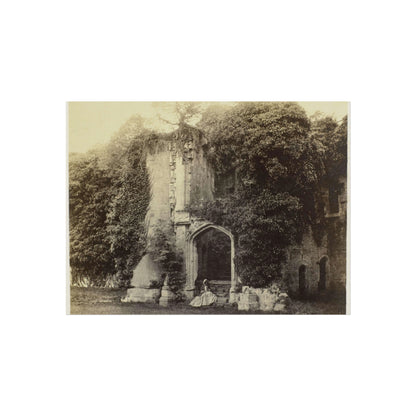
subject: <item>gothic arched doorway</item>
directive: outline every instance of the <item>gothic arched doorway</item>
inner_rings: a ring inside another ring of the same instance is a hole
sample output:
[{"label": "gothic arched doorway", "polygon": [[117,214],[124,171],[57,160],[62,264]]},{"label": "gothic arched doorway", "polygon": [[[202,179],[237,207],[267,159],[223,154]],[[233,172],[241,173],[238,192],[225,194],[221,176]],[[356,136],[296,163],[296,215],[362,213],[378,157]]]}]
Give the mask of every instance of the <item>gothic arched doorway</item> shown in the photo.
[{"label": "gothic arched doorway", "polygon": [[231,288],[235,288],[237,281],[234,264],[234,257],[235,253],[234,238],[231,232],[222,227],[212,224],[206,224],[191,234],[187,242],[186,257],[186,292],[193,297],[195,290],[205,278],[213,282],[228,282]]},{"label": "gothic arched doorway", "polygon": [[197,249],[198,259],[198,269],[196,283],[202,284],[203,279],[207,279],[211,281],[231,281],[231,241],[229,237],[221,231],[214,228],[209,228],[197,236],[195,240]]}]

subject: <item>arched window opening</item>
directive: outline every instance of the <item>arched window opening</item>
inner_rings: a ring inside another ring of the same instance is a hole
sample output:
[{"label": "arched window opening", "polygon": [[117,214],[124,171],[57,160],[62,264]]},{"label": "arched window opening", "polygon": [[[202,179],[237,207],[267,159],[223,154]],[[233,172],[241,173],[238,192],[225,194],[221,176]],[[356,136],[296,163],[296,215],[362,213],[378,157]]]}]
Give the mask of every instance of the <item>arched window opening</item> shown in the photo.
[{"label": "arched window opening", "polygon": [[301,265],[299,268],[298,275],[299,273],[299,293],[301,296],[305,294],[306,286],[306,267],[305,265]]},{"label": "arched window opening", "polygon": [[327,279],[327,267],[328,259],[327,257],[323,257],[319,262],[319,276],[318,289],[322,291],[326,289]]},{"label": "arched window opening", "polygon": [[329,213],[331,214],[335,214],[339,213],[339,185],[338,183],[334,184],[331,183],[329,186]]},{"label": "arched window opening", "polygon": [[235,170],[231,170],[227,173],[224,173],[220,175],[216,175],[215,180],[215,196],[218,198],[222,198],[234,193],[235,187]]}]

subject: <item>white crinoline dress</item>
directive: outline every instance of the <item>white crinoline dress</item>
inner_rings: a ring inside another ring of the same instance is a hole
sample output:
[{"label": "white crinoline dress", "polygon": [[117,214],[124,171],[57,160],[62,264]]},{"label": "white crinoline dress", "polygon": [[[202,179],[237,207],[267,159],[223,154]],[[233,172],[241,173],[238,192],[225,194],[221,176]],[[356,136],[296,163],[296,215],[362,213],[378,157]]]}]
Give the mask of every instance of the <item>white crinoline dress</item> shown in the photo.
[{"label": "white crinoline dress", "polygon": [[211,292],[208,286],[204,284],[204,287],[203,292],[200,296],[196,296],[190,303],[191,306],[196,307],[207,306],[211,305],[215,303],[217,299],[216,295]]}]

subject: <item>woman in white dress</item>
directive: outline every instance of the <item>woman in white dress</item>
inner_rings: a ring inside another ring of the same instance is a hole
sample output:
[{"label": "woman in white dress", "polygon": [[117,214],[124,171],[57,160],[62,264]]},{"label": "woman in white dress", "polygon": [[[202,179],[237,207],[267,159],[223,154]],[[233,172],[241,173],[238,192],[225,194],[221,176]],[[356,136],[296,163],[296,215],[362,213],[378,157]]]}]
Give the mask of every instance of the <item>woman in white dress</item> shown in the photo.
[{"label": "woman in white dress", "polygon": [[190,303],[191,306],[195,307],[208,306],[213,304],[216,302],[217,298],[210,290],[207,279],[204,279],[202,292],[200,296],[196,296]]}]

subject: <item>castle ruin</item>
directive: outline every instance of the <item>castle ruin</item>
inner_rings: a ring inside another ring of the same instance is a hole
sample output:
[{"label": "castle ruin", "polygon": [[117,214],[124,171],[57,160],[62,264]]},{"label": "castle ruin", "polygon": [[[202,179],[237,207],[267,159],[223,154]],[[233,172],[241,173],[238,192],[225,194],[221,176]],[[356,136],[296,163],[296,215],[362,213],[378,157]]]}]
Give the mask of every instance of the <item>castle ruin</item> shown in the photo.
[{"label": "castle ruin", "polygon": [[[207,160],[204,149],[205,145],[202,133],[196,129],[188,129],[181,141],[181,147],[173,140],[148,154],[146,162],[151,184],[151,200],[147,216],[148,235],[152,236],[152,230],[161,222],[174,228],[177,249],[183,252],[185,280],[183,292],[187,299],[193,299],[202,279],[208,278],[223,302],[234,302],[235,293],[239,282],[234,263],[235,250],[238,243],[232,233],[224,227],[192,216],[190,210],[191,204],[214,200],[218,193],[233,189],[233,178],[222,178],[217,176]],[[336,187],[322,189],[325,202],[327,225],[322,243],[318,246],[312,236],[312,231],[305,233],[301,244],[289,248],[283,271],[291,292],[301,295],[309,295],[331,290],[345,293],[346,277],[346,232],[347,210],[347,177],[340,177]],[[160,288],[152,288],[152,282],[161,279],[162,271],[147,253],[136,267],[125,301],[136,302],[158,302],[160,297]],[[173,298],[166,284],[162,289],[162,300],[167,304]]]}]

